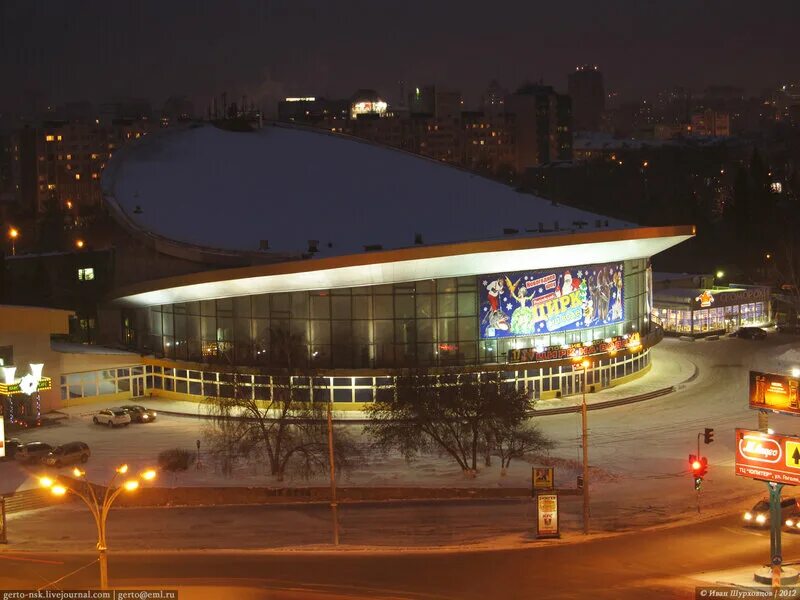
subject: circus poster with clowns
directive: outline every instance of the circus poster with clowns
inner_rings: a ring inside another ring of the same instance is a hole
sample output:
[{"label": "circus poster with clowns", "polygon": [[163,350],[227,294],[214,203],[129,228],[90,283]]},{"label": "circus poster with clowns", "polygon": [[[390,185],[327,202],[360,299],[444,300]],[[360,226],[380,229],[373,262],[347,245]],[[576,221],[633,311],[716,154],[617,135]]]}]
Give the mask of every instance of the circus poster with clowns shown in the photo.
[{"label": "circus poster with clowns", "polygon": [[623,263],[607,263],[605,264],[562,268],[545,271],[528,271],[503,273],[481,276],[478,281],[481,295],[480,314],[480,330],[482,339],[538,335],[553,332],[587,328],[622,322],[624,317]]}]

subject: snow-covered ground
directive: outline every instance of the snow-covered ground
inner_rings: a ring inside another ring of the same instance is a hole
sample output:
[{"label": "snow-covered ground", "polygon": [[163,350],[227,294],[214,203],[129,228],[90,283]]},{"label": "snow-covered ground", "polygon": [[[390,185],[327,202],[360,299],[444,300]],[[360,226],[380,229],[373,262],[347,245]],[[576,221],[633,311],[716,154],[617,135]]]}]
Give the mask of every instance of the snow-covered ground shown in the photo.
[{"label": "snow-covered ground", "polygon": [[[709,457],[710,468],[699,499],[704,512],[742,507],[764,493],[765,485],[733,475],[734,435],[735,427],[757,427],[757,416],[747,405],[748,369],[772,371],[789,368],[785,356],[800,347],[795,338],[772,333],[766,342],[732,339],[690,342],[667,339],[654,350],[654,372],[638,381],[607,392],[620,396],[642,393],[644,386],[685,379],[697,364],[700,374],[675,393],[646,402],[589,412],[592,515],[596,525],[608,530],[661,522],[695,512],[697,499],[688,470],[688,455],[696,452],[697,434],[705,427],[714,427],[717,441],[707,446],[701,445],[701,453]],[[135,468],[153,464],[160,450],[176,447],[194,449],[199,438],[203,457],[204,419],[161,415],[156,423],[111,430],[91,424],[91,406],[73,408],[62,426],[21,433],[23,440],[39,439],[56,444],[79,439],[90,443],[93,455],[86,467],[90,477],[103,482],[117,463],[126,462]],[[440,456],[423,456],[409,466],[400,456],[371,456],[367,463],[341,477],[341,485],[374,486],[442,486],[529,487],[531,463],[516,461],[506,476],[501,478],[498,465],[482,469],[475,479],[465,479],[455,464]],[[555,464],[557,487],[573,487],[580,470],[580,414],[538,417],[540,427],[557,445],[548,456],[531,460],[537,464]],[[281,484],[270,478],[261,464],[239,465],[230,478],[206,460],[203,467],[181,475],[175,480],[164,477],[155,485],[204,486],[208,485],[267,486],[326,485],[325,474],[308,480],[289,477]],[[34,472],[10,463],[0,463],[0,484],[5,491],[35,486]],[[770,416],[770,426],[780,433],[800,432],[800,423],[791,417]],[[568,500],[564,507],[568,520],[579,512],[581,503]],[[361,425],[349,424],[356,432]]]}]

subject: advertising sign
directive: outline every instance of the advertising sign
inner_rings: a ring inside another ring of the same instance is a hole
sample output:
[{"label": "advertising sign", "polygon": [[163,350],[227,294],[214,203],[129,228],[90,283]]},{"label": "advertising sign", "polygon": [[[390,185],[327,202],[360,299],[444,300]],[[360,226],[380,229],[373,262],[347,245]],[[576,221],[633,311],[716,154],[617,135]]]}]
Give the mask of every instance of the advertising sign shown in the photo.
[{"label": "advertising sign", "polygon": [[540,494],[536,496],[537,502],[537,538],[546,538],[559,537],[558,494]]},{"label": "advertising sign", "polygon": [[560,268],[547,271],[523,271],[484,275],[479,278],[482,296],[480,311],[480,334],[482,339],[488,339],[535,335],[561,331],[573,330],[621,322],[624,318],[623,263],[606,264]]},{"label": "advertising sign", "polygon": [[554,487],[554,467],[532,467],[532,489],[534,494],[539,490],[552,490]]},{"label": "advertising sign", "polygon": [[800,379],[783,375],[750,371],[749,378],[749,402],[750,408],[780,412],[791,414],[800,414]]},{"label": "advertising sign", "polygon": [[507,359],[508,363],[529,362],[548,360],[555,360],[572,359],[596,354],[609,353],[613,354],[624,349],[638,350],[641,346],[641,338],[638,331],[629,336],[618,336],[604,340],[596,340],[589,344],[579,342],[568,345],[552,346],[538,348],[534,347],[510,349],[507,353]]},{"label": "advertising sign", "polygon": [[800,437],[795,437],[772,434],[743,429],[736,429],[736,436],[735,475],[759,480],[770,481],[792,485],[800,485]]}]

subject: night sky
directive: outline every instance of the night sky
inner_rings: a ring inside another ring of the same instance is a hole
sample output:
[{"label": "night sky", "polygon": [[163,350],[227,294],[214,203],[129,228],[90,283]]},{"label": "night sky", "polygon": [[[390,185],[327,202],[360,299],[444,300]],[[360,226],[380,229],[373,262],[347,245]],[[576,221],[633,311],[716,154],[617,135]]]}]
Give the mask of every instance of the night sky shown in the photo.
[{"label": "night sky", "polygon": [[50,103],[84,99],[97,102],[116,97],[144,97],[159,107],[169,95],[188,95],[202,112],[210,96],[227,91],[232,98],[247,94],[268,108],[282,95],[348,96],[358,88],[375,88],[393,101],[399,97],[399,80],[406,80],[406,87],[434,82],[463,91],[467,105],[473,105],[492,77],[508,88],[539,78],[565,91],[567,73],[580,63],[599,63],[609,87],[629,98],[652,95],[656,90],[680,84],[701,91],[707,84],[738,84],[753,93],[789,80],[800,81],[800,3],[796,0],[659,1],[635,0],[522,1],[518,2],[407,0],[402,2],[320,1],[118,1],[0,0],[0,109],[19,109],[27,90],[41,90]]}]

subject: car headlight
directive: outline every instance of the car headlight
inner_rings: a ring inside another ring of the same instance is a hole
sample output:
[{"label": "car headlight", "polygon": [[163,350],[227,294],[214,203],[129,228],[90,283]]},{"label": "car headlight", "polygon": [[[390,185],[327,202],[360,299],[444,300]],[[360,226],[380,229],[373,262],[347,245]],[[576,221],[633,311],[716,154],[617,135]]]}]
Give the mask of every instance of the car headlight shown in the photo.
[{"label": "car headlight", "polygon": [[795,523],[794,522],[792,519],[788,519],[785,521],[785,525],[789,527],[793,527]]},{"label": "car headlight", "polygon": [[753,517],[751,513],[749,512],[745,512],[743,516],[744,520],[749,521],[751,521]]},{"label": "car headlight", "polygon": [[766,517],[764,514],[760,514],[756,516],[756,522],[760,524],[762,524],[766,522]]},{"label": "car headlight", "polygon": [[153,417],[156,417],[157,415],[158,414],[154,411],[152,414]]},{"label": "car headlight", "polygon": [[143,417],[141,418],[145,419],[149,419],[149,415],[145,414],[141,416]]}]

